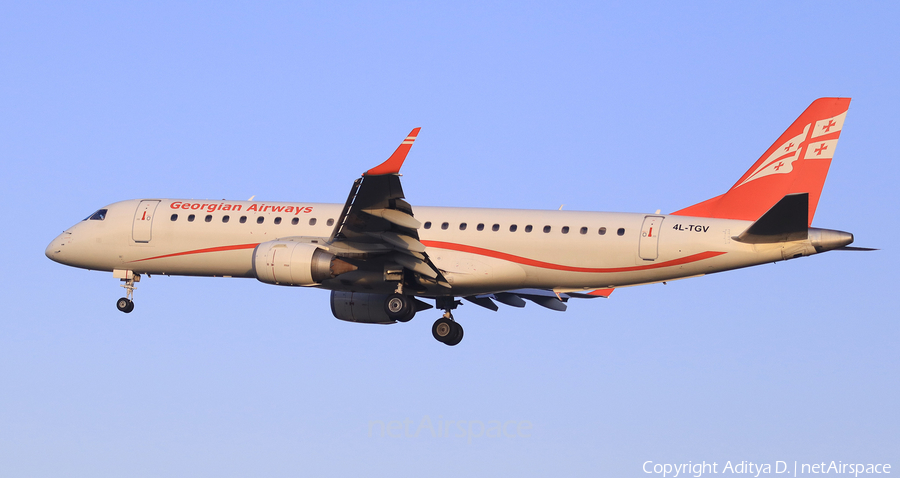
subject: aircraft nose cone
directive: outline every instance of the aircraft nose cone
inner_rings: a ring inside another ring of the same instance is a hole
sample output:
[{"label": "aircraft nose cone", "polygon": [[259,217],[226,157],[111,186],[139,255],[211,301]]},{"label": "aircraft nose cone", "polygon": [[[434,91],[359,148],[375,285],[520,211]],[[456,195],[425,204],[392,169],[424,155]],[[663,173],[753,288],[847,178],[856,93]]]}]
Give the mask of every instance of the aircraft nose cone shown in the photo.
[{"label": "aircraft nose cone", "polygon": [[62,263],[61,257],[66,244],[69,242],[68,233],[64,233],[55,238],[47,247],[45,250],[45,255],[53,261]]}]

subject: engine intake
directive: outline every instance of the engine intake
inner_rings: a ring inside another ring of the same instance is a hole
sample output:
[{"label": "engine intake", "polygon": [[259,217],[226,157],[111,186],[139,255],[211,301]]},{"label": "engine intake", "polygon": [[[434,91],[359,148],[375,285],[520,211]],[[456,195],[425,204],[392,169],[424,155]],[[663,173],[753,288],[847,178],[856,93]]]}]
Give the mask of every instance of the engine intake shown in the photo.
[{"label": "engine intake", "polygon": [[323,281],[333,278],[342,273],[356,269],[356,267],[321,249],[315,244],[286,241],[272,241],[259,244],[255,249],[253,256],[253,266],[255,275],[261,282],[278,285],[293,286],[310,286],[319,284]]}]

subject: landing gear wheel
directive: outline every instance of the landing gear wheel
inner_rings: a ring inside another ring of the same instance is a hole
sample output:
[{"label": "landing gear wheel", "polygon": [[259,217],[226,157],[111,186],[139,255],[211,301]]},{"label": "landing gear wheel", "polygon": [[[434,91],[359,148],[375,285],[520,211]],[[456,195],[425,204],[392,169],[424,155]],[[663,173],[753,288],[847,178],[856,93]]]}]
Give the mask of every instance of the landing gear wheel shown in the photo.
[{"label": "landing gear wheel", "polygon": [[390,319],[402,322],[406,322],[412,319],[415,314],[415,310],[412,301],[410,297],[402,294],[394,293],[387,297],[384,304],[384,309]]},{"label": "landing gear wheel", "polygon": [[447,345],[452,346],[457,345],[463,339],[463,329],[459,324],[448,318],[444,317],[436,320],[432,328],[432,332],[435,339]]},{"label": "landing gear wheel", "polygon": [[445,343],[449,346],[454,346],[460,343],[463,338],[464,332],[462,327],[459,323],[451,322],[454,327],[454,335],[453,339]]},{"label": "landing gear wheel", "polygon": [[134,308],[134,302],[124,297],[117,300],[116,307],[122,312],[126,313],[130,313]]}]

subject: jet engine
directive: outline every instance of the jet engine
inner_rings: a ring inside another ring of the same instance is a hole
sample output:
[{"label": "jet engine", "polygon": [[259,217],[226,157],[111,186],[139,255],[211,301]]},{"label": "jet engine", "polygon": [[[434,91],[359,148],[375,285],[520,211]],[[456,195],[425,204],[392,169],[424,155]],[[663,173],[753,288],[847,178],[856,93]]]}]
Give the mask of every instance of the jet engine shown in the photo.
[{"label": "jet engine", "polygon": [[258,245],[254,250],[253,259],[253,269],[258,280],[265,283],[289,286],[310,286],[315,285],[349,271],[355,270],[356,266],[344,261],[314,244],[288,241],[269,241]]},{"label": "jet engine", "polygon": [[389,295],[357,292],[331,291],[331,307],[334,317],[344,321],[360,323],[385,324],[391,324],[397,321],[390,318],[385,310],[385,301]]}]

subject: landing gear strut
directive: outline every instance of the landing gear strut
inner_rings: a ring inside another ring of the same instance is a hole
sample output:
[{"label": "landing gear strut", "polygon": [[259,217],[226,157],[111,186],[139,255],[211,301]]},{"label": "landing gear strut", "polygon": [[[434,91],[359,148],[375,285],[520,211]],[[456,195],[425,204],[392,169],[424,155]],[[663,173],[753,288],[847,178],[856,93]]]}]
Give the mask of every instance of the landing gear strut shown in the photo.
[{"label": "landing gear strut", "polygon": [[459,303],[451,297],[439,297],[436,301],[437,306],[445,310],[443,317],[439,318],[433,325],[432,332],[435,339],[449,346],[454,346],[460,343],[463,337],[464,333],[462,326],[454,320],[451,312]]},{"label": "landing gear strut", "polygon": [[125,283],[120,286],[126,289],[126,297],[123,297],[117,300],[116,305],[117,309],[125,313],[129,313],[134,310],[133,293],[136,288],[135,283],[140,281],[140,275],[132,273],[129,271],[125,274],[125,278],[120,279]]}]

